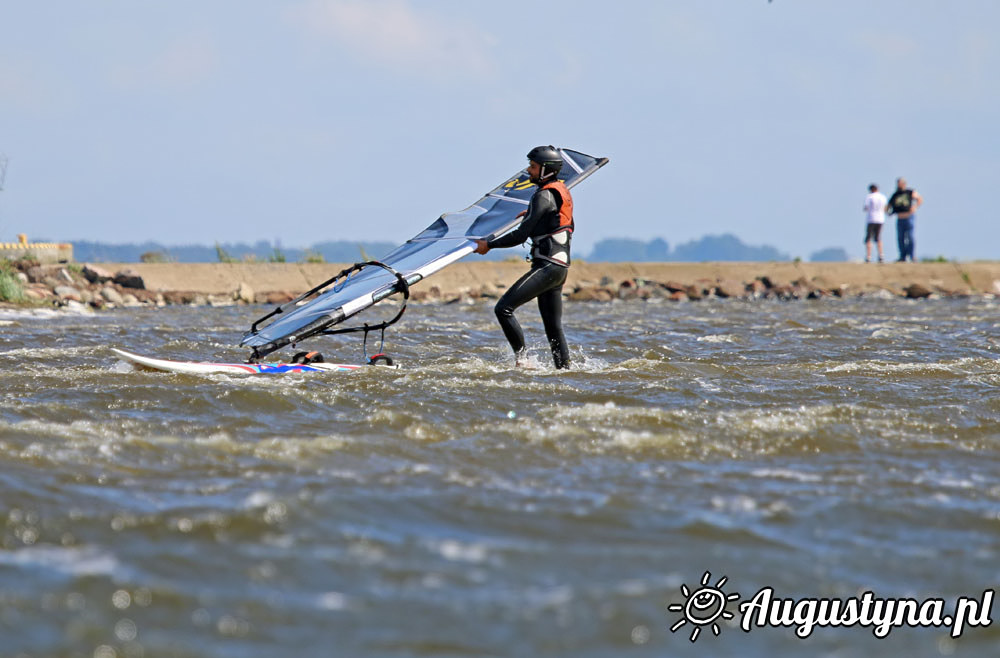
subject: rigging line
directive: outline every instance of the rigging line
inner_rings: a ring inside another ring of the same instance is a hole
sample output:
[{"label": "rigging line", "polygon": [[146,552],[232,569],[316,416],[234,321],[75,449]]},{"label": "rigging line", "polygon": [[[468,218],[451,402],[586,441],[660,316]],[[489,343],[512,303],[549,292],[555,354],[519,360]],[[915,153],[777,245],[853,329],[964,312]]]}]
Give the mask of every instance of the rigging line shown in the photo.
[{"label": "rigging line", "polygon": [[339,285],[334,285],[332,290],[336,293],[340,293],[343,289],[354,273],[356,271],[351,271]]}]

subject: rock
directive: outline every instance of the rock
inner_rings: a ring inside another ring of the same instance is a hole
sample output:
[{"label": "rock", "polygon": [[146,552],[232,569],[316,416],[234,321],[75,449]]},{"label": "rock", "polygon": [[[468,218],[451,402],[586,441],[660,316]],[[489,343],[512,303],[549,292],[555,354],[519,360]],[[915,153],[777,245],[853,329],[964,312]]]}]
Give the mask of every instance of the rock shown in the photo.
[{"label": "rock", "polygon": [[287,291],[273,291],[265,294],[263,302],[272,305],[280,305],[289,302],[295,298],[295,295]]},{"label": "rock", "polygon": [[118,271],[114,277],[113,282],[125,288],[136,289],[145,289],[145,285],[141,276],[135,270],[129,269]]},{"label": "rock", "polygon": [[503,294],[501,289],[495,283],[485,283],[480,286],[479,293],[480,297],[490,299],[498,299]]},{"label": "rock", "polygon": [[649,299],[665,298],[669,293],[660,283],[655,283],[646,289],[649,293]]},{"label": "rock", "polygon": [[251,286],[245,282],[241,282],[233,295],[233,299],[238,302],[249,304],[253,304],[255,301],[255,293]]},{"label": "rock", "polygon": [[919,283],[913,283],[903,289],[907,298],[916,299],[929,297],[933,292],[925,286]]},{"label": "rock", "polygon": [[79,312],[91,312],[88,306],[76,300],[71,299],[61,300],[62,307],[63,306],[69,310]]},{"label": "rock", "polygon": [[17,280],[23,284],[28,284],[29,282],[28,276],[25,273],[21,272],[17,272],[15,276],[16,276]]},{"label": "rock", "polygon": [[126,293],[122,295],[122,305],[126,307],[136,307],[141,305],[141,302],[135,296],[130,293]]},{"label": "rock", "polygon": [[865,296],[868,296],[875,299],[888,300],[893,299],[898,296],[888,289],[882,288],[878,288],[878,289]]},{"label": "rock", "polygon": [[686,293],[678,290],[679,291],[672,291],[668,298],[669,299],[676,302],[683,301],[688,301],[688,297]]},{"label": "rock", "polygon": [[694,285],[690,285],[685,287],[684,292],[689,299],[694,300],[699,300],[703,298],[704,294],[702,290],[698,287]]},{"label": "rock", "polygon": [[83,276],[91,283],[105,283],[112,280],[114,277],[107,271],[97,266],[89,264],[85,264],[82,269]]},{"label": "rock", "polygon": [[721,298],[736,298],[740,296],[744,293],[744,287],[742,283],[729,280],[721,280],[715,284],[714,290],[715,295]]},{"label": "rock", "polygon": [[42,283],[30,283],[27,289],[34,290],[42,294],[47,298],[55,296],[50,287]]},{"label": "rock", "polygon": [[751,295],[756,297],[761,295],[765,293],[767,289],[765,285],[762,281],[758,279],[746,284],[745,289],[747,293]]},{"label": "rock", "polygon": [[608,287],[612,286],[614,282],[612,278],[608,276],[603,276],[599,282],[599,286],[604,287]]},{"label": "rock", "polygon": [[770,287],[768,291],[770,294],[780,299],[787,300],[797,298],[796,289],[789,284],[777,284]]},{"label": "rock", "polygon": [[81,302],[82,298],[79,290],[72,286],[64,285],[59,285],[54,288],[53,291],[61,300],[71,300]]},{"label": "rock", "polygon": [[30,283],[41,283],[48,273],[44,267],[35,265],[35,266],[29,267],[25,273]]},{"label": "rock", "polygon": [[131,290],[131,294],[136,297],[139,302],[146,304],[154,304],[157,297],[157,293],[153,291],[143,289],[141,290]]},{"label": "rock", "polygon": [[105,286],[100,291],[100,296],[109,303],[119,306],[123,305],[124,301],[121,294],[114,288],[110,286]]},{"label": "rock", "polygon": [[568,299],[572,301],[585,301],[608,302],[612,301],[616,295],[612,291],[604,287],[595,287],[578,288],[568,295]]},{"label": "rock", "polygon": [[631,283],[625,280],[617,290],[617,297],[622,300],[627,300],[636,299],[638,296],[638,289],[630,284]]},{"label": "rock", "polygon": [[680,283],[673,281],[668,281],[662,284],[665,289],[672,293],[677,292],[684,292],[687,288],[687,284]]},{"label": "rock", "polygon": [[163,295],[167,304],[173,304],[177,305],[192,304],[195,299],[195,293],[188,291],[166,291]]}]

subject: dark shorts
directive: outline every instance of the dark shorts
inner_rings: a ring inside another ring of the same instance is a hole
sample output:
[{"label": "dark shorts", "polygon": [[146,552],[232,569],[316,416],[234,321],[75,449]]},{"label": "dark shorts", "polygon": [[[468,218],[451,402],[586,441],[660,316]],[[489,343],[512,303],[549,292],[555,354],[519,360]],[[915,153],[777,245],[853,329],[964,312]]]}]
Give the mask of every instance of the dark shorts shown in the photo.
[{"label": "dark shorts", "polygon": [[880,239],[880,235],[882,230],[883,224],[869,223],[867,225],[864,243],[872,241],[878,242]]}]

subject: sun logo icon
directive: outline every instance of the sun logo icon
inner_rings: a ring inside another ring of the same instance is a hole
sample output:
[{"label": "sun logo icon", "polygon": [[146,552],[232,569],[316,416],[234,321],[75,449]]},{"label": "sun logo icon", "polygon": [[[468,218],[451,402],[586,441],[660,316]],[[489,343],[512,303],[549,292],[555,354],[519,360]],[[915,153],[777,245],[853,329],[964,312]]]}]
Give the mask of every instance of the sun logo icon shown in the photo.
[{"label": "sun logo icon", "polygon": [[713,586],[709,585],[711,573],[706,571],[701,580],[701,587],[691,592],[685,583],[681,585],[681,592],[686,598],[686,603],[671,604],[667,609],[672,612],[682,612],[682,617],[670,627],[671,632],[675,632],[687,623],[691,623],[693,627],[690,637],[691,643],[695,642],[701,633],[702,627],[709,626],[716,637],[720,634],[720,627],[715,621],[720,618],[731,619],[735,616],[726,609],[728,601],[739,599],[739,593],[726,594],[722,590],[723,585],[727,582],[728,577],[724,576]]}]

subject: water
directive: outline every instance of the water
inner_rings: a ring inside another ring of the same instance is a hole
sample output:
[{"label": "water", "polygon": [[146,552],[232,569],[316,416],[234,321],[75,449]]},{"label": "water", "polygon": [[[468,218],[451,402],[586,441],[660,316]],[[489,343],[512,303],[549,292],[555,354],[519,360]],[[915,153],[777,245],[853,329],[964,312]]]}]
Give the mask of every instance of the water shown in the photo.
[{"label": "water", "polygon": [[[239,359],[232,343],[261,309],[176,307],[86,314],[0,312],[0,656],[160,657],[387,656],[997,656],[1000,645],[1000,603],[990,611],[994,624],[951,638],[946,628],[896,628],[882,641],[868,628],[826,628],[800,640],[789,627],[740,630],[737,603],[691,643],[692,622],[670,632],[683,614],[670,610],[710,572],[709,585],[745,600],[767,586],[780,598],[876,596],[920,599],[978,597],[1000,582],[1000,300],[974,299],[572,304],[564,314],[576,369],[566,374],[551,370],[534,308],[519,311],[533,344],[536,370],[515,370],[488,304],[413,306],[387,345],[403,369],[276,377],[188,376],[131,371],[111,357],[107,345],[170,358]],[[359,341],[319,341],[328,357],[358,361]]]}]

